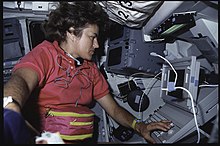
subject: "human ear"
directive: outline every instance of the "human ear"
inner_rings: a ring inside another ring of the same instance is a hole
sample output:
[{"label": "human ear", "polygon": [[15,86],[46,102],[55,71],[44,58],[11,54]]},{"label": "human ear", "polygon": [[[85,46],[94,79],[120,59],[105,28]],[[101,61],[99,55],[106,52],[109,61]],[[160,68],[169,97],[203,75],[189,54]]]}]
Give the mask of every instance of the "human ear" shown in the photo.
[{"label": "human ear", "polygon": [[71,33],[73,33],[74,29],[73,27],[70,27],[68,31]]},{"label": "human ear", "polygon": [[73,41],[74,41],[76,37],[73,32],[74,30],[73,26],[72,28],[71,26],[67,32],[67,36]]}]

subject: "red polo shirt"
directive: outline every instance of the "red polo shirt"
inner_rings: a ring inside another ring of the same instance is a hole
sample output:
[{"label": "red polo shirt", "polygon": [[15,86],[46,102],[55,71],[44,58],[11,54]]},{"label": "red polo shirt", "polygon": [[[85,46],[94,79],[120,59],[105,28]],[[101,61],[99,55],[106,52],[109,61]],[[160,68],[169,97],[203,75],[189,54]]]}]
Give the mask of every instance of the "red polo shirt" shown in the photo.
[{"label": "red polo shirt", "polygon": [[105,79],[101,73],[98,69],[95,63],[84,60],[83,64],[77,68],[75,65],[75,61],[71,58],[65,54],[65,53],[59,46],[57,41],[52,42],[44,41],[37,46],[31,51],[22,58],[15,66],[13,71],[23,67],[30,68],[36,71],[38,75],[39,86],[41,89],[39,94],[39,98],[38,103],[42,112],[45,112],[45,107],[58,108],[64,106],[71,106],[76,104],[81,105],[87,105],[91,102],[93,98],[98,99],[104,96],[109,93],[108,85]]}]

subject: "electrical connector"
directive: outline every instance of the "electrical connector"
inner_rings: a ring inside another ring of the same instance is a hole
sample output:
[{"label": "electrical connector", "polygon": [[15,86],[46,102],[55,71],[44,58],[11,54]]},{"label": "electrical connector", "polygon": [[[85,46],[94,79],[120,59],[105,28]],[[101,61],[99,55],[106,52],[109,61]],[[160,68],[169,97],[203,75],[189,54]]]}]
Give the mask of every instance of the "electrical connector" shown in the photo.
[{"label": "electrical connector", "polygon": [[174,82],[168,82],[168,86],[167,84],[168,88],[168,92],[175,91],[176,89],[175,90],[175,86]]},{"label": "electrical connector", "polygon": [[156,56],[158,55],[154,52],[151,52],[150,55],[152,56]]}]

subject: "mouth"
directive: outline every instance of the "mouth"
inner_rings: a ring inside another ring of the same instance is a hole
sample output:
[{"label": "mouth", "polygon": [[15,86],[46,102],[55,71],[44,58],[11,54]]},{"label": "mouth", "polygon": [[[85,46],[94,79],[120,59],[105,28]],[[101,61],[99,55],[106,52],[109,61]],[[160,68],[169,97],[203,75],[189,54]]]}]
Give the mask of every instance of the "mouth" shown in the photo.
[{"label": "mouth", "polygon": [[95,50],[90,50],[89,52],[92,56],[95,52]]}]

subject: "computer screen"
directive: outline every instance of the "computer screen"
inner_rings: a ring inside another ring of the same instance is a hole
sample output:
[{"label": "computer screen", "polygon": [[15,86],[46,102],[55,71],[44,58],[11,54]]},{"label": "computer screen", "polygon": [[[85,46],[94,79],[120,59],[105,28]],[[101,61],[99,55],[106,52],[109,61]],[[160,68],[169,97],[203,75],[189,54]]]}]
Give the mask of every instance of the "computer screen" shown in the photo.
[{"label": "computer screen", "polygon": [[[177,82],[176,81],[176,86],[180,87],[184,87],[185,74],[185,70],[183,69],[178,70],[176,71],[178,75]],[[183,96],[183,90],[179,89],[176,89],[176,90],[168,92],[168,95],[181,99],[185,98]],[[169,82],[174,82],[175,78],[175,74],[173,70],[170,70],[169,75]]]},{"label": "computer screen", "polygon": [[152,31],[150,35],[152,40],[155,39],[165,39],[171,37],[171,38],[182,34],[188,31],[190,31],[188,30],[196,25],[194,17],[196,14],[193,12],[189,13],[185,12],[187,13],[175,13],[170,17],[166,20],[159,26]]},{"label": "computer screen", "polygon": [[105,67],[107,72],[110,72],[123,75],[130,75],[139,72],[145,73],[149,75],[149,76],[153,76],[160,72],[163,62],[161,59],[150,55],[151,52],[155,52],[159,55],[164,56],[163,52],[165,49],[165,42],[145,42],[143,38],[143,34],[141,29],[134,29],[126,27],[123,28],[123,33],[120,37],[109,42],[106,55],[106,60]]},{"label": "computer screen", "polygon": [[22,58],[23,54],[21,46],[19,42],[18,41],[14,41],[16,42],[4,43],[3,48],[4,48],[3,53],[4,61],[13,60],[18,60],[21,56]]},{"label": "computer screen", "polygon": [[[177,74],[177,79],[175,87],[182,87],[189,91],[191,94],[194,101],[196,101],[197,97],[197,95],[199,80],[200,62],[196,60],[196,56],[190,56],[192,57],[187,57],[171,60],[170,61]],[[191,106],[191,100],[190,96],[187,92],[182,89],[176,89],[172,91],[171,90],[167,91],[168,90],[161,90],[160,95],[161,98],[166,102],[180,106],[186,108],[187,106]],[[173,70],[167,63],[163,64],[162,73],[161,84],[161,88],[166,89],[164,88],[171,89],[173,89],[169,87],[170,85],[169,83],[175,81],[176,75]]]},{"label": "computer screen", "polygon": [[[124,26],[121,25],[117,23],[113,22],[112,22],[110,26],[109,36],[109,40],[110,42],[115,41],[117,41],[117,39],[123,38],[124,32]],[[115,31],[110,31],[113,30]]]},{"label": "computer screen", "polygon": [[108,66],[112,66],[117,65],[121,63],[122,48],[123,47],[118,47],[109,51],[109,56],[113,56],[111,57],[109,57],[108,64]]},{"label": "computer screen", "polygon": [[23,42],[22,31],[21,26],[18,19],[14,18],[6,18],[4,19],[3,20],[3,56],[4,54],[3,58],[4,62],[6,61],[17,60],[24,55],[24,47]]}]

